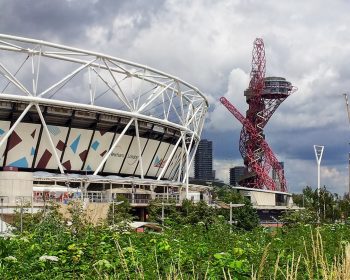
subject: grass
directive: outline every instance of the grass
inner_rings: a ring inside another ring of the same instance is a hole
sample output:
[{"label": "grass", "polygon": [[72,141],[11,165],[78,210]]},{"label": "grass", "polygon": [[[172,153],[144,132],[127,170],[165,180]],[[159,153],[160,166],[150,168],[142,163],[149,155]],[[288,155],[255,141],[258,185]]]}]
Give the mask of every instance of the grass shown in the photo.
[{"label": "grass", "polygon": [[[308,279],[313,280],[313,279],[334,280],[350,280],[350,245],[348,242],[343,245],[340,256],[333,256],[333,261],[330,261],[326,256],[322,238],[318,228],[316,228],[315,232],[311,231],[310,236],[312,244],[311,245],[312,250],[310,255],[305,239],[304,242],[305,253],[297,256],[293,253],[291,259],[289,259],[285,265],[280,262],[280,254],[277,255],[274,267],[274,274],[270,276],[270,279],[277,280],[283,279],[288,280]],[[265,280],[263,273],[263,269],[266,264],[266,259],[268,255],[270,244],[265,247],[258,270],[253,270],[251,278],[253,280]],[[306,273],[300,270],[300,264],[303,264],[306,269]]]}]

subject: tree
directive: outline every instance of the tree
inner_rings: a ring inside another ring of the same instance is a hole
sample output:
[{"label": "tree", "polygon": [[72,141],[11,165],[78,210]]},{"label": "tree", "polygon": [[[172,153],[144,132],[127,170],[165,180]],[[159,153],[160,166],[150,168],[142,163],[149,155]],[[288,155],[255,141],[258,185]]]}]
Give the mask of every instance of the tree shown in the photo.
[{"label": "tree", "polygon": [[207,228],[210,224],[214,223],[216,214],[214,208],[209,206],[205,201],[200,201],[196,203],[192,201],[188,200],[184,200],[182,204],[181,210],[182,216],[186,224],[195,224],[200,222],[204,223]]},{"label": "tree", "polygon": [[301,209],[303,210],[299,210],[295,211],[296,210],[287,211],[282,215],[281,220],[283,223],[290,227],[294,227],[299,225],[310,224],[315,223],[317,220],[317,212],[314,211],[310,209]]},{"label": "tree", "polygon": [[176,204],[175,200],[168,200],[164,201],[161,199],[156,199],[151,201],[147,209],[148,209],[149,221],[161,223],[163,223],[162,218],[162,209],[164,209],[164,224],[169,225],[183,223],[181,220],[179,213],[176,208]]},{"label": "tree", "polygon": [[350,214],[350,201],[348,197],[344,197],[344,199],[338,201],[338,207],[340,219],[345,220],[349,218]]},{"label": "tree", "polygon": [[240,228],[242,228],[246,230],[251,230],[259,225],[260,223],[259,217],[256,210],[253,208],[251,203],[246,201],[245,206],[233,209],[233,219],[237,222],[236,226]]},{"label": "tree", "polygon": [[[111,225],[112,224],[114,224],[126,221],[131,221],[132,219],[132,214],[130,214],[132,209],[130,204],[128,200],[125,196],[121,195],[117,195],[116,200],[112,203],[110,204],[109,209],[107,216],[107,223]],[[123,203],[118,203],[118,202],[122,202]]]},{"label": "tree", "polygon": [[[238,191],[228,186],[224,186],[226,187],[215,188],[214,193],[217,201],[221,201],[227,204],[233,203],[238,204],[245,204],[245,206],[232,209],[232,216],[234,221],[236,221],[236,226],[243,229],[247,230],[251,230],[259,225],[259,217],[256,210],[252,206],[251,202],[246,198],[241,195]],[[229,210],[223,209],[217,211],[224,216],[226,220],[229,220]]]},{"label": "tree", "polygon": [[213,197],[217,200],[224,201],[222,202],[229,203],[244,203],[246,200],[238,191],[229,186],[226,186],[222,187],[215,187],[213,191]]},{"label": "tree", "polygon": [[317,214],[318,212],[321,222],[327,222],[334,221],[340,219],[341,215],[340,204],[346,209],[346,203],[342,203],[341,200],[337,194],[333,194],[327,190],[325,186],[321,188],[319,194],[317,189],[313,190],[310,186],[307,186],[303,189],[302,194],[293,194],[293,200],[299,207],[303,207],[308,210]]}]

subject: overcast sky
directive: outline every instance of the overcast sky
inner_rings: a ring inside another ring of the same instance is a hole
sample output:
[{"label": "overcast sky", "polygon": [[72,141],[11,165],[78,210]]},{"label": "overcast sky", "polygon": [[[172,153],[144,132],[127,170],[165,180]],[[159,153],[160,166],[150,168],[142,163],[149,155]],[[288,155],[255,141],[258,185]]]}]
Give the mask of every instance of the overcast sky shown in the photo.
[{"label": "overcast sky", "polygon": [[210,100],[210,110],[202,136],[214,142],[214,165],[218,178],[228,182],[228,168],[243,163],[238,151],[239,133],[242,125],[218,103],[219,96],[225,96],[244,113],[246,109],[243,92],[248,86],[253,42],[256,37],[264,38],[266,52],[266,75],[287,77],[299,90],[288,98],[278,109],[265,128],[266,139],[280,161],[284,161],[289,190],[298,193],[305,185],[317,186],[317,170],[313,144],[325,145],[324,155],[321,164],[321,184],[327,186],[330,191],[342,194],[348,189],[348,169],[347,165],[350,127],[348,123],[343,92],[350,92],[350,42],[350,0],[299,0],[289,1],[267,0],[263,1],[243,0],[212,1],[187,0],[108,1],[90,0],[0,0],[0,33],[35,38],[104,53],[150,66],[181,78],[199,88]]}]

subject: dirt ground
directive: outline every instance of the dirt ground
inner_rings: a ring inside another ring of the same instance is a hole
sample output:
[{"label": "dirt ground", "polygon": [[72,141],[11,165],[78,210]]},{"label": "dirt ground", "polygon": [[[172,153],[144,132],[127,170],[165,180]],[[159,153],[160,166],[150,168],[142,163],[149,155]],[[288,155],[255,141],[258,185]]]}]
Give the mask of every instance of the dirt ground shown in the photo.
[{"label": "dirt ground", "polygon": [[[89,221],[95,225],[104,220],[107,218],[108,211],[110,203],[87,203],[84,207],[85,212]],[[68,207],[72,207],[71,206],[64,204],[62,204],[59,210],[62,214],[64,218],[70,219],[70,215],[68,209]]]}]

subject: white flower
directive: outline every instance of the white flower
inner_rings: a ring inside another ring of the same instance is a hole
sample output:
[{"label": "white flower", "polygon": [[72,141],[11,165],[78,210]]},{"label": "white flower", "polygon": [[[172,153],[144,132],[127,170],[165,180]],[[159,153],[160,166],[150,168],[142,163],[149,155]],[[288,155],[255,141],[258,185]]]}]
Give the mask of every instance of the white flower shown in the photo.
[{"label": "white flower", "polygon": [[56,262],[59,260],[57,256],[52,256],[44,255],[40,257],[39,260],[45,262],[47,260],[51,261]]},{"label": "white flower", "polygon": [[29,241],[26,237],[23,237],[19,239],[26,243],[30,242]]},{"label": "white flower", "polygon": [[13,256],[8,256],[3,259],[6,261],[13,262],[17,262],[17,258]]}]

